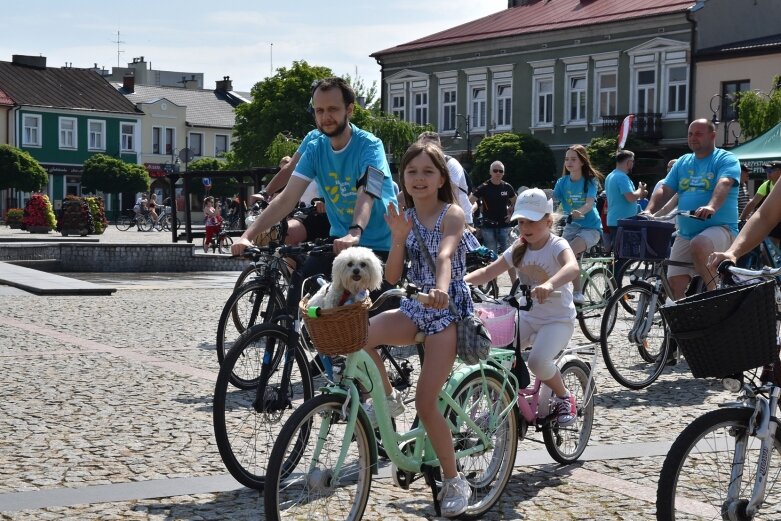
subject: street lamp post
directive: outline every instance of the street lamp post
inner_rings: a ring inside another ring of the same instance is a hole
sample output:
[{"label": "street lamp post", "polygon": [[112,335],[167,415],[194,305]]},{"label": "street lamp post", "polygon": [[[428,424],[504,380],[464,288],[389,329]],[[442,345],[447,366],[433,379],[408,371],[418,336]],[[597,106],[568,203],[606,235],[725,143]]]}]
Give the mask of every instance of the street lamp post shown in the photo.
[{"label": "street lamp post", "polygon": [[[712,114],[711,122],[717,127],[722,123],[725,123],[724,127],[723,146],[729,146],[730,141],[729,127],[733,124],[738,122],[734,119],[724,121],[719,119],[718,114],[721,111],[723,117],[725,112],[722,110],[722,104],[725,103],[733,104],[735,101],[735,97],[727,94],[723,95],[716,93],[711,98],[709,104]],[[741,132],[736,134],[733,130],[732,134],[735,139],[735,145],[737,145]]]},{"label": "street lamp post", "polygon": [[[471,134],[470,119],[470,115],[456,114],[457,121],[458,123],[458,118],[463,118],[465,125],[466,141],[467,151],[467,157],[471,160]],[[454,139],[461,139],[461,134],[456,127],[454,135]]]}]

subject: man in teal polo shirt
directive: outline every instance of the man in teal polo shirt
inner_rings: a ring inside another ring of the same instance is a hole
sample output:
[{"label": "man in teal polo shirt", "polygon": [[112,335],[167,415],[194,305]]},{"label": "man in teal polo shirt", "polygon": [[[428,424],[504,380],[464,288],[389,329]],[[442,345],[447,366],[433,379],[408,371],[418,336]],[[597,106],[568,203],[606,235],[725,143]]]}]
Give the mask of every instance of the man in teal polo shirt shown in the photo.
[{"label": "man in teal polo shirt", "polygon": [[607,230],[603,230],[603,235],[610,235],[610,245],[618,220],[633,216],[640,212],[637,201],[647,196],[646,184],[641,182],[636,189],[628,175],[634,164],[634,153],[628,150],[619,150],[616,154],[616,167],[605,179],[605,188],[607,199]]}]

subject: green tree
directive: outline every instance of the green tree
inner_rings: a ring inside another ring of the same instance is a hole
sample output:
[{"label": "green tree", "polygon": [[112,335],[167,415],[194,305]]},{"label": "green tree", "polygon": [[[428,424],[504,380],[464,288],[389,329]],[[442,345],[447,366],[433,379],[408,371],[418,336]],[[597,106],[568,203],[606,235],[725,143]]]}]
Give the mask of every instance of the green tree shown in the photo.
[{"label": "green tree", "polygon": [[82,176],[82,184],[85,189],[91,191],[101,191],[114,194],[123,193],[132,193],[148,191],[151,181],[149,174],[142,165],[126,163],[119,159],[103,154],[95,154],[85,161]]},{"label": "green tree", "polygon": [[0,146],[0,189],[12,188],[27,192],[32,192],[41,190],[47,183],[48,179],[48,175],[38,162],[27,152],[5,144]]},{"label": "green tree", "polygon": [[306,61],[295,61],[290,68],[280,67],[275,75],[257,83],[252,89],[252,102],[240,105],[236,110],[236,123],[234,129],[236,140],[233,147],[234,157],[231,161],[238,166],[245,167],[270,165],[267,155],[267,150],[278,133],[287,132],[296,137],[302,137],[314,128],[313,118],[307,110],[311,96],[311,86],[314,81],[334,75],[329,68],[309,65]]},{"label": "green tree", "polygon": [[[591,163],[595,168],[605,175],[611,172],[615,167],[615,159],[617,147],[617,138],[597,137],[592,139],[586,147]],[[632,150],[627,142],[627,149]]]},{"label": "green tree", "polygon": [[355,92],[357,99],[362,97],[364,100],[364,108],[371,109],[375,102],[379,100],[377,97],[377,81],[372,82],[371,86],[367,87],[364,79],[357,74],[354,78],[347,74],[344,78],[351,86]]},{"label": "green tree", "polygon": [[266,157],[270,165],[278,165],[281,159],[286,156],[293,156],[296,152],[301,143],[301,139],[297,139],[287,134],[279,133],[274,139],[266,151]]},{"label": "green tree", "polygon": [[421,132],[433,129],[429,124],[424,126],[406,121],[402,121],[392,115],[384,113],[376,113],[356,106],[352,120],[355,125],[373,134],[383,142],[386,151],[396,162],[400,161],[408,147],[415,141]]},{"label": "green tree", "polygon": [[781,77],[777,76],[773,78],[773,87],[769,95],[756,91],[740,92],[736,102],[738,109],[738,119],[743,137],[750,139],[760,135],[776,125],[781,121]]},{"label": "green tree", "polygon": [[550,147],[542,141],[527,134],[513,133],[502,133],[482,139],[474,154],[473,170],[470,174],[475,185],[479,184],[490,177],[489,169],[492,162],[497,160],[502,162],[505,167],[505,175],[504,180],[516,188],[522,185],[530,187],[546,188],[552,187],[556,176],[556,163]]}]

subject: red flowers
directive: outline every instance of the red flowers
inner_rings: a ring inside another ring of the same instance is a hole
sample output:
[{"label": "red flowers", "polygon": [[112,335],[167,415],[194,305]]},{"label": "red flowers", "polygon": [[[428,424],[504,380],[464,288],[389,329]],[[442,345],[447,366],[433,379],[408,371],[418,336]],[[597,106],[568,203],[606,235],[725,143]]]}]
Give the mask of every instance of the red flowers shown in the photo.
[{"label": "red flowers", "polygon": [[24,216],[22,220],[23,227],[27,229],[31,227],[48,227],[50,230],[56,228],[56,221],[51,202],[47,195],[37,193],[32,195],[30,199],[27,203],[24,210]]}]

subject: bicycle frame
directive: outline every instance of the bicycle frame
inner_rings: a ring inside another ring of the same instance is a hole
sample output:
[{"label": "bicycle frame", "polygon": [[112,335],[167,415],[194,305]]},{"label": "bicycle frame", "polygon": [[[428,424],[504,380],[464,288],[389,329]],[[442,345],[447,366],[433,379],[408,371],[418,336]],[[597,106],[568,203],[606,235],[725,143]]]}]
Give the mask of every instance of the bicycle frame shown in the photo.
[{"label": "bicycle frame", "polygon": [[[539,377],[535,377],[534,384],[530,387],[523,388],[518,390],[519,396],[518,405],[522,416],[526,422],[532,425],[538,425],[540,421],[545,419],[548,415],[543,413],[540,407],[542,403],[540,399],[547,396],[552,392],[542,382]],[[591,352],[591,357],[588,384],[584,393],[587,399],[582,405],[584,408],[593,397],[594,379],[594,374],[596,367],[596,362],[597,352],[591,344],[586,346],[569,346],[562,350],[555,361],[555,365],[560,368],[569,360],[573,358],[580,358],[578,355],[583,352]],[[515,363],[525,363],[522,359]],[[543,386],[547,391],[543,393]]]},{"label": "bicycle frame", "polygon": [[[407,432],[397,433],[393,425],[386,403],[383,387],[374,383],[382,381],[378,370],[369,354],[362,350],[348,355],[341,383],[325,387],[322,392],[345,395],[347,399],[342,411],[342,417],[347,419],[345,439],[352,439],[360,408],[358,384],[368,390],[373,400],[381,440],[385,441],[384,448],[388,457],[399,469],[409,472],[421,472],[424,466],[439,466],[439,461],[421,423]],[[474,366],[459,365],[455,368],[439,395],[439,411],[450,408],[456,415],[459,425],[455,425],[446,417],[452,432],[458,432],[458,426],[464,424],[477,434],[480,442],[470,447],[456,451],[456,459],[478,453],[493,446],[489,433],[511,413],[517,400],[517,393],[514,393],[509,404],[492,417],[496,420],[481,428],[468,411],[464,411],[451,395],[467,376],[477,371],[481,373],[483,385],[482,393],[487,393],[484,371],[488,369],[495,371],[503,376],[502,388],[508,385],[517,390],[517,383],[513,375],[491,354],[486,361]],[[338,479],[349,447],[346,443],[342,448],[334,469],[334,480]],[[372,473],[377,474],[377,452],[376,439],[370,438],[372,446]],[[409,441],[415,441],[411,454],[405,454],[401,447]],[[312,461],[314,466],[322,449],[322,443],[317,443]],[[321,432],[319,440],[324,440],[325,432]],[[328,424],[324,423],[321,429],[328,429]]]},{"label": "bicycle frame", "polygon": [[[586,288],[586,283],[590,278],[590,272],[596,267],[601,267],[606,268],[609,272],[612,278],[614,274],[613,266],[615,262],[613,256],[588,256],[582,255],[579,260],[581,265],[580,274],[581,288]],[[586,304],[577,306],[578,313],[586,313],[593,310],[606,308],[608,297],[604,297],[602,301],[588,305]]]}]

